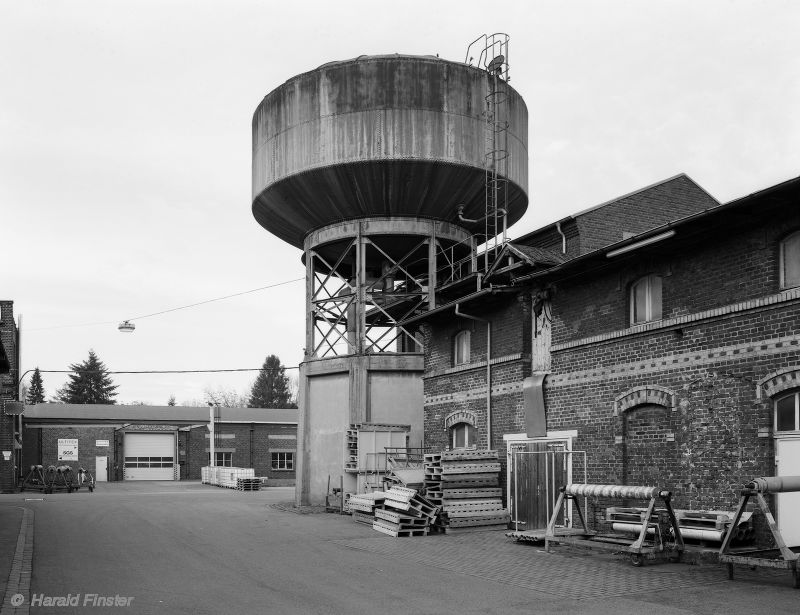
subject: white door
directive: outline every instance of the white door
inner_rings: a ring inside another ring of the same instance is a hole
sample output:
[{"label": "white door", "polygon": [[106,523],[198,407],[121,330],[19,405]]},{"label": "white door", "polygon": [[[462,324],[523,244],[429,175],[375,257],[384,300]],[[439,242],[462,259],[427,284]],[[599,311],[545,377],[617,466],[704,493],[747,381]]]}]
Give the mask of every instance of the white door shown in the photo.
[{"label": "white door", "polygon": [[147,433],[126,433],[124,439],[124,480],[174,480],[175,452],[175,437],[173,433],[155,432]]},{"label": "white door", "polygon": [[94,477],[96,482],[106,482],[108,474],[108,456],[96,456],[96,461]]},{"label": "white door", "polygon": [[[777,522],[783,538],[788,546],[800,546],[800,492],[777,493]],[[800,476],[800,438],[786,438],[776,440],[777,472],[778,476]]]}]

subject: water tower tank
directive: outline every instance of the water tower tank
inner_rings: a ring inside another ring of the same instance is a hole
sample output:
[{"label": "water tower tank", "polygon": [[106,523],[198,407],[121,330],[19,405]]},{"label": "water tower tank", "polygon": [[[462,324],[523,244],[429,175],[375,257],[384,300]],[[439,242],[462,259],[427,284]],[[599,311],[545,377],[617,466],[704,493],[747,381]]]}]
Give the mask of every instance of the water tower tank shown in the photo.
[{"label": "water tower tank", "polygon": [[[458,223],[458,206],[463,205],[463,218],[478,219],[484,215],[487,147],[487,105],[492,79],[486,70],[429,56],[365,56],[327,64],[291,79],[265,96],[253,116],[252,210],[257,221],[270,232],[293,245],[303,248],[303,239],[310,231],[344,219],[381,216],[419,217]],[[527,107],[517,92],[504,83],[503,104],[507,133],[506,173],[508,225],[515,223],[524,213],[528,204]]]},{"label": "water tower tank", "polygon": [[[252,209],[257,222],[271,233],[302,250],[306,271],[306,333],[304,358],[300,365],[296,500],[298,504],[324,503],[329,486],[325,479],[339,477],[346,493],[363,490],[361,469],[343,466],[343,459],[352,459],[353,425],[405,426],[407,442],[420,443],[423,437],[423,404],[424,336],[417,326],[404,324],[412,315],[435,308],[442,292],[465,271],[478,280],[476,246],[497,233],[497,211],[503,211],[505,224],[514,224],[527,209],[527,109],[522,99],[503,78],[502,53],[490,55],[481,68],[428,56],[367,56],[331,63],[292,78],[265,96],[253,116]],[[490,194],[495,224],[487,224]]]}]

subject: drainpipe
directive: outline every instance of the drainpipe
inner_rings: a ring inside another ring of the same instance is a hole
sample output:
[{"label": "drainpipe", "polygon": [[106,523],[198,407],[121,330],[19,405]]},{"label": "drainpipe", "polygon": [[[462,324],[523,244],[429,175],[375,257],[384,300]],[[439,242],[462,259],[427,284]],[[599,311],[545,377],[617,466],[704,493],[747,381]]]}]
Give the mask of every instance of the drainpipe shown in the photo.
[{"label": "drainpipe", "polygon": [[460,311],[460,305],[456,302],[455,309],[455,315],[464,318],[480,322],[486,323],[487,329],[486,373],[486,400],[487,422],[487,439],[488,449],[492,450],[492,433],[491,394],[491,321],[489,320],[466,314]]},{"label": "drainpipe", "polygon": [[562,239],[562,254],[566,254],[566,237],[561,228],[561,222],[559,221],[560,222],[556,222],[556,229],[557,231],[560,235]]}]

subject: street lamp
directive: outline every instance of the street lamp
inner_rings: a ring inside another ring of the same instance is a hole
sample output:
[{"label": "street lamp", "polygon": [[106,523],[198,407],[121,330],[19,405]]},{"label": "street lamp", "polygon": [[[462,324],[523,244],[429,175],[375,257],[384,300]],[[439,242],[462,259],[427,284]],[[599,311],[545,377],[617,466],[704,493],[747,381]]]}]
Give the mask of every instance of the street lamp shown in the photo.
[{"label": "street lamp", "polygon": [[118,331],[125,333],[132,333],[135,329],[135,324],[134,324],[127,320],[125,320],[118,325]]}]

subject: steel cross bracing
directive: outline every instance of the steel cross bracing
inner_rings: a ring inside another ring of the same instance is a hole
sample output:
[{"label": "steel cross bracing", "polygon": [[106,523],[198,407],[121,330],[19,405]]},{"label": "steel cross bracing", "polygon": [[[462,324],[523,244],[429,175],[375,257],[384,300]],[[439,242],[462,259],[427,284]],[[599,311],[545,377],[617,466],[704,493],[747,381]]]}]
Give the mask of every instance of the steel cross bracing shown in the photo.
[{"label": "steel cross bracing", "polygon": [[[359,353],[410,352],[422,352],[422,347],[413,332],[397,324],[418,310],[427,309],[431,296],[430,277],[436,278],[436,269],[432,274],[428,265],[431,241],[434,246],[434,260],[444,260],[443,272],[449,272],[448,279],[454,277],[454,258],[452,248],[446,248],[434,237],[408,237],[412,241],[399,257],[394,257],[382,244],[387,238],[362,236],[351,240],[341,248],[335,261],[322,255],[319,250],[308,250],[307,255],[311,278],[310,310],[313,324],[311,356],[319,358]],[[371,262],[381,262],[381,273],[375,277],[365,276],[365,252],[370,251]],[[349,267],[353,268],[349,277],[342,272]]]}]

